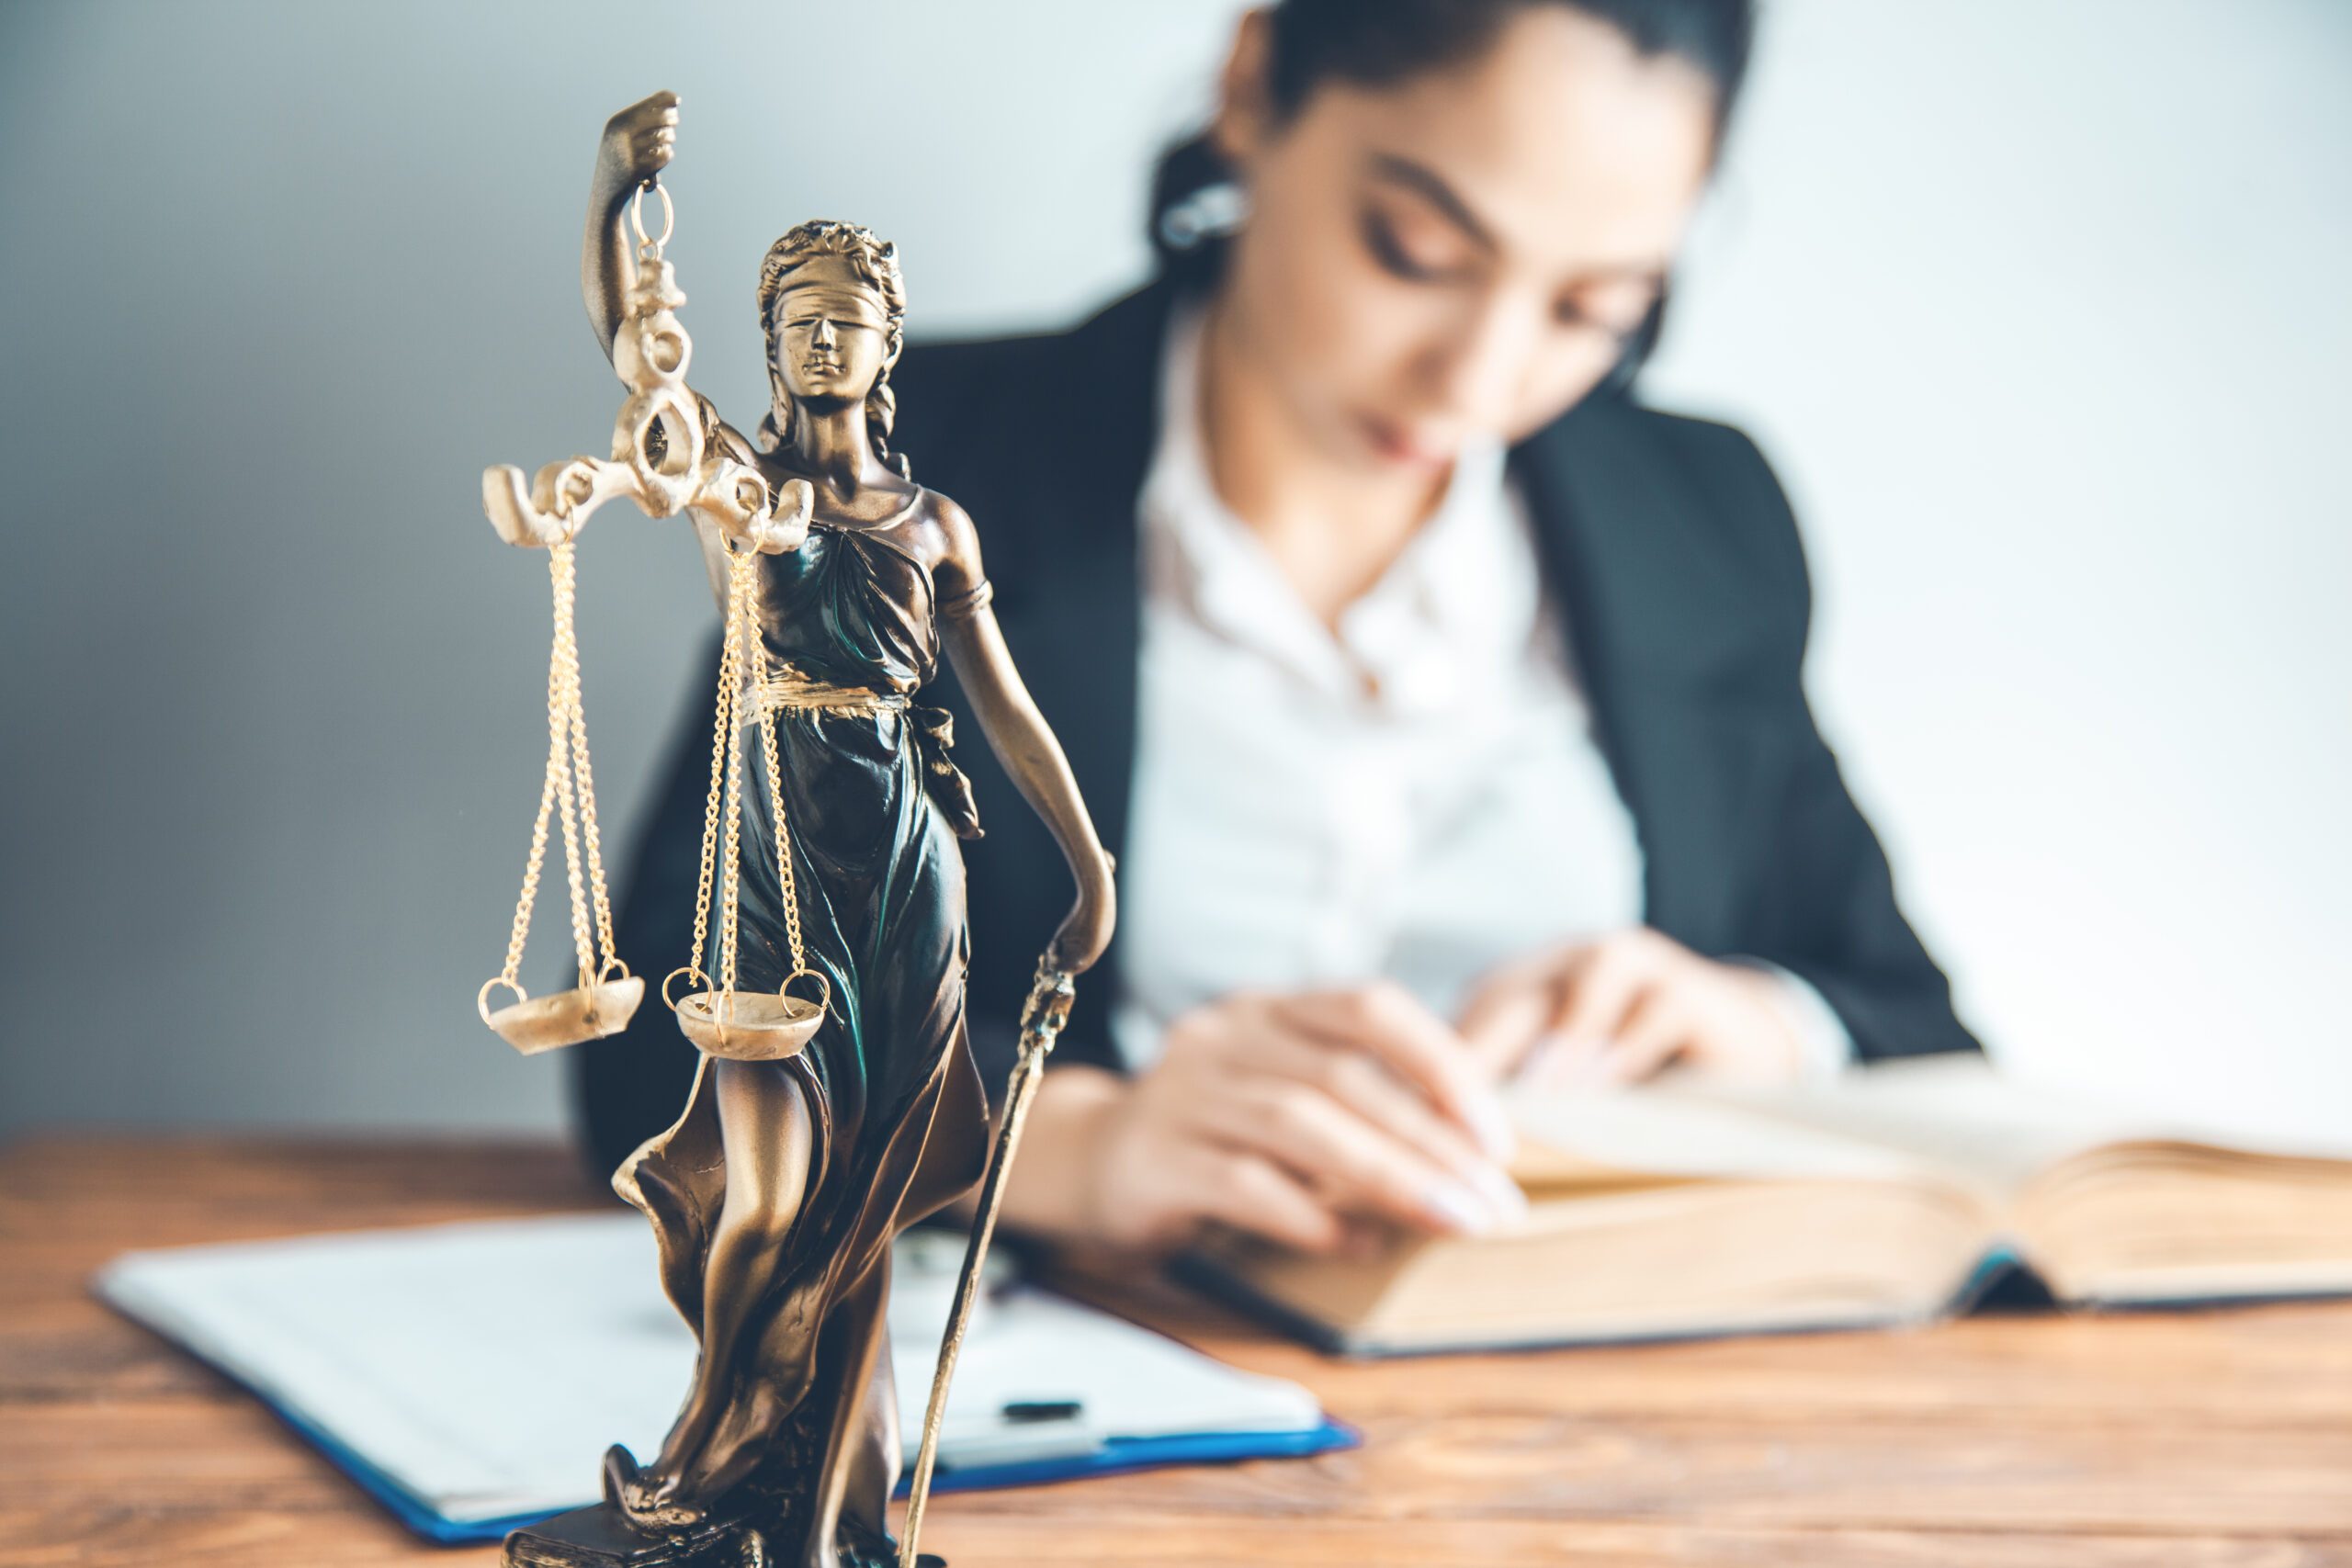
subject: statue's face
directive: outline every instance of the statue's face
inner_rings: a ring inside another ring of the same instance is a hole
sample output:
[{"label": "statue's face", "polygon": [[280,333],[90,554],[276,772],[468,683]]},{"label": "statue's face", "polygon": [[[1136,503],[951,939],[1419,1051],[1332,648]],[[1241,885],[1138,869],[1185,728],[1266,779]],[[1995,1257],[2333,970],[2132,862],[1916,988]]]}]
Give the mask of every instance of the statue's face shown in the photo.
[{"label": "statue's face", "polygon": [[786,389],[796,400],[820,407],[861,402],[896,357],[897,345],[883,302],[847,264],[828,262],[810,265],[777,298],[774,307],[775,368]]}]

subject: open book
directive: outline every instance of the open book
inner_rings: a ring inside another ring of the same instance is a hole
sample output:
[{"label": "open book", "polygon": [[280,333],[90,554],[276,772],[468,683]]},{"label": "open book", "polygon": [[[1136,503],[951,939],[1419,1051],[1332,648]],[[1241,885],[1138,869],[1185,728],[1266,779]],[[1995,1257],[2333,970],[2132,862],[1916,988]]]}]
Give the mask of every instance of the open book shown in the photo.
[{"label": "open book", "polygon": [[2352,1128],[2340,1150],[2255,1146],[2067,1102],[2008,1084],[1973,1056],[1883,1066],[1818,1089],[1747,1091],[1660,1086],[1624,1093],[1525,1100],[1514,1108],[1521,1142],[1512,1172],[1530,1198],[1530,1216],[1511,1232],[1465,1239],[1401,1239],[1380,1259],[1359,1263],[1297,1257],[1233,1239],[1187,1259],[1182,1273],[1328,1348],[1373,1354],[1896,1323],[1964,1310],[2011,1265],[2032,1270],[2060,1302],[2109,1306],[2352,1292]]}]

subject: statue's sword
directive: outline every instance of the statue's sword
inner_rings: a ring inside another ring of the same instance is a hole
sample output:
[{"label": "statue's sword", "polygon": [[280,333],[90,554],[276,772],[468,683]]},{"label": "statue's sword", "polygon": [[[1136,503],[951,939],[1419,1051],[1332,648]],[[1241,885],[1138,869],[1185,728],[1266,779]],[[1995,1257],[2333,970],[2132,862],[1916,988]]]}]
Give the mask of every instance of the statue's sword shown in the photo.
[{"label": "statue's sword", "polygon": [[1017,1052],[1001,1118],[981,1187],[978,1211],[958,1279],[953,1307],[940,1347],[900,1543],[899,1568],[917,1568],[919,1533],[928,1497],[948,1391],[977,1294],[984,1258],[989,1245],[1004,1182],[1013,1160],[1031,1099],[1043,1076],[1046,1061],[1067,1021],[1074,992],[1072,975],[1041,960],[1021,1017]]}]

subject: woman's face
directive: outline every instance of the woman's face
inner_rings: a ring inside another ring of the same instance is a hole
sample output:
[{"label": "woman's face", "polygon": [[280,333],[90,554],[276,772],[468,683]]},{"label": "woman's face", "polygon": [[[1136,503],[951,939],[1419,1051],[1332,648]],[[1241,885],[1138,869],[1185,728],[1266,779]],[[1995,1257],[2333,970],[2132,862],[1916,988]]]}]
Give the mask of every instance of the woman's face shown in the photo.
[{"label": "woman's face", "polygon": [[1615,28],[1562,6],[1532,6],[1505,25],[1482,58],[1382,89],[1327,83],[1279,125],[1254,108],[1262,29],[1247,20],[1228,71],[1217,136],[1250,194],[1251,213],[1233,245],[1220,299],[1234,355],[1248,356],[1302,438],[1328,458],[1350,467],[1433,475],[1475,434],[1518,439],[1550,421],[1604,378],[1654,301],[1712,164],[1713,94],[1703,73],[1674,57],[1639,58]]},{"label": "woman's face", "polygon": [[897,344],[884,303],[845,262],[826,258],[807,265],[775,300],[773,337],[774,367],[786,390],[797,401],[820,407],[861,402],[896,356]]}]

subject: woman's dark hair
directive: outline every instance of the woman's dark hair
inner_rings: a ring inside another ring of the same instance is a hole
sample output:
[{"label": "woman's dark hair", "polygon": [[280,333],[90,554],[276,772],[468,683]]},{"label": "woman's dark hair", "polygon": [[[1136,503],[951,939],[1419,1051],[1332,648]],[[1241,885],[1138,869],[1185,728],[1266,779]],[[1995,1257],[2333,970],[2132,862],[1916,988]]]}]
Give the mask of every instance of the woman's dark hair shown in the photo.
[{"label": "woman's dark hair", "polygon": [[[1719,143],[1745,77],[1754,32],[1753,0],[1278,0],[1266,13],[1270,33],[1266,85],[1272,111],[1279,121],[1295,114],[1319,86],[1334,82],[1377,89],[1472,60],[1487,49],[1514,17],[1544,6],[1561,6],[1612,26],[1644,59],[1668,55],[1697,68],[1714,87],[1714,128]],[[1191,289],[1213,284],[1221,267],[1222,237],[1200,234],[1189,216],[1196,196],[1230,181],[1234,173],[1204,131],[1170,149],[1158,163],[1151,190],[1148,236],[1162,274]],[[1621,387],[1655,346],[1662,321],[1663,300],[1633,336],[1614,383]]]}]

